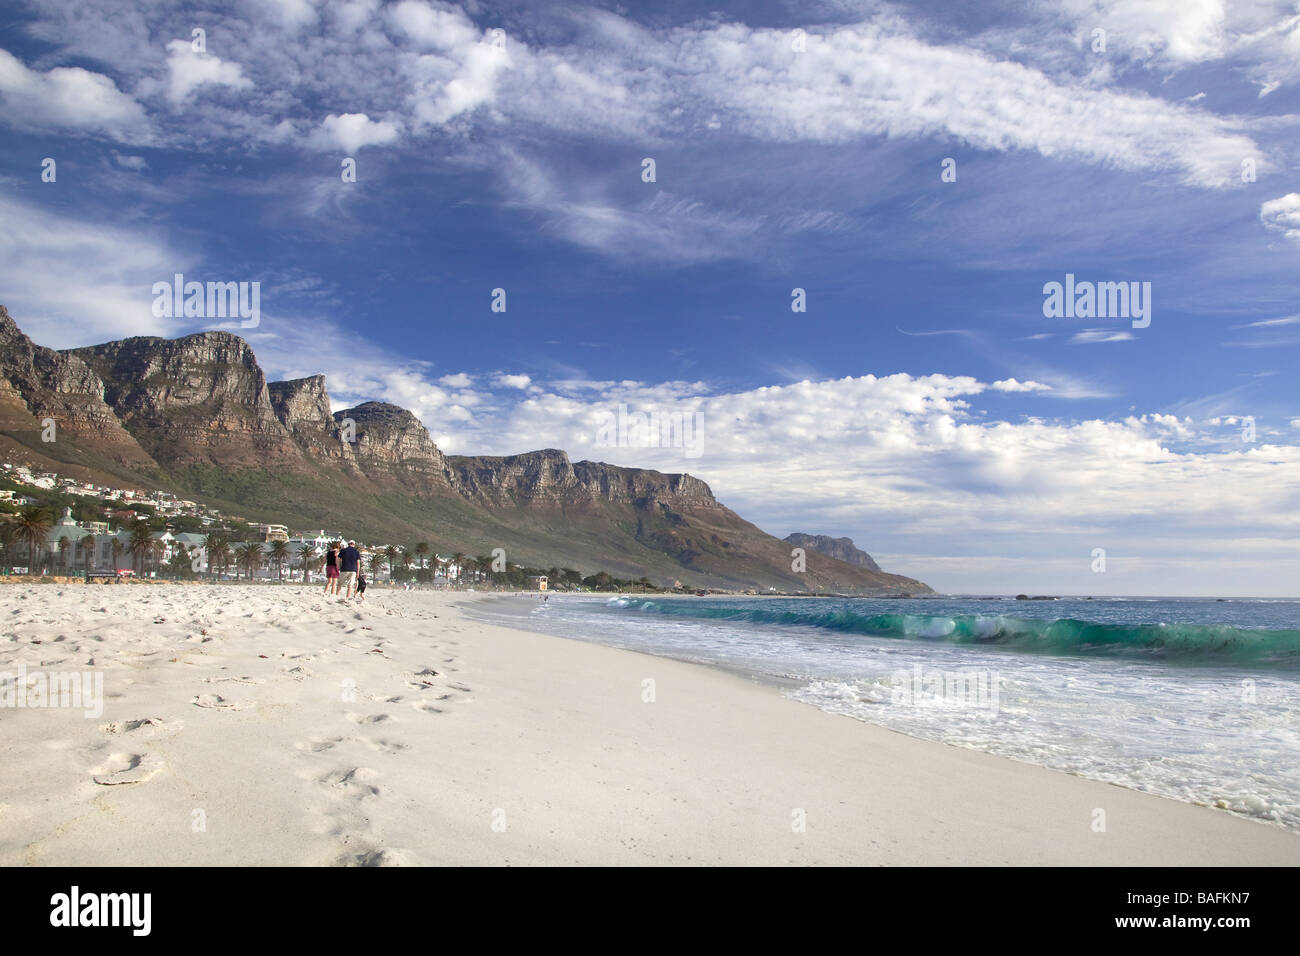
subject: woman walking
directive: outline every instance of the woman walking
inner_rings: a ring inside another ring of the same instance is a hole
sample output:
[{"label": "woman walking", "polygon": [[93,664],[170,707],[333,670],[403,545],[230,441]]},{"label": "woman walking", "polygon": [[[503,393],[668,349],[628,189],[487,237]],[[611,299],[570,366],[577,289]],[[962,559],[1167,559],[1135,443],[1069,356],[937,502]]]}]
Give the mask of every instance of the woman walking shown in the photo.
[{"label": "woman walking", "polygon": [[340,542],[336,541],[331,543],[325,554],[324,563],[322,570],[326,578],[324,593],[326,596],[337,593],[339,576],[338,558],[340,547]]}]

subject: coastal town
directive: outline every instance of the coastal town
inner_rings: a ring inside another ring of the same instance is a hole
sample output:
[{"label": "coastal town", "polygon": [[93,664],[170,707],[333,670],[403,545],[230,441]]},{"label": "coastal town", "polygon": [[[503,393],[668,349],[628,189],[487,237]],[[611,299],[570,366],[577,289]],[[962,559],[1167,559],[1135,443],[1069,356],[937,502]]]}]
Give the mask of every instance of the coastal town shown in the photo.
[{"label": "coastal town", "polygon": [[[333,542],[348,540],[348,535],[332,529],[297,530],[278,523],[253,522],[166,492],[102,486],[8,462],[0,465],[0,518],[5,522],[0,541],[0,572],[6,575],[68,576],[299,583],[319,581],[325,553]],[[443,588],[502,583],[544,592],[549,587],[582,588],[584,575],[572,569],[528,569],[506,563],[502,557],[435,553],[427,543],[358,542],[364,573],[375,583]],[[594,575],[588,587],[601,587],[609,576]]]}]

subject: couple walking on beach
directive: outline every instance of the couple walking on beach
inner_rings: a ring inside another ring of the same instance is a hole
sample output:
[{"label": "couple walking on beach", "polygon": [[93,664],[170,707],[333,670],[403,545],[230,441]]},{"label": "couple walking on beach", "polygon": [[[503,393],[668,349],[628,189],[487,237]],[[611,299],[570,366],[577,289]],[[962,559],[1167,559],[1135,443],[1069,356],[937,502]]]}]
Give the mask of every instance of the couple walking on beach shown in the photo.
[{"label": "couple walking on beach", "polygon": [[361,572],[361,554],[353,540],[349,540],[344,547],[338,540],[332,543],[326,553],[323,568],[326,578],[325,595],[338,594],[340,583],[344,588],[344,598],[351,598],[354,586],[358,600],[364,600],[364,594],[367,584]]}]

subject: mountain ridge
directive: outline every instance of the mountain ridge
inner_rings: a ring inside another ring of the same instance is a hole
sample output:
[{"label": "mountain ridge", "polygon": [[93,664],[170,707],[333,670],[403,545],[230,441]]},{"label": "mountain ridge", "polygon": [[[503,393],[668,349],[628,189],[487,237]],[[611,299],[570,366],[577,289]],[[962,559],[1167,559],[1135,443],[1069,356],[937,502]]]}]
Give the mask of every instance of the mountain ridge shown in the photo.
[{"label": "mountain ridge", "polygon": [[[720,503],[699,477],[569,458],[561,449],[543,449],[505,456],[445,456],[415,414],[391,403],[370,401],[332,413],[324,375],[269,382],[247,340],[226,331],[206,331],[175,338],[135,337],[55,352],[32,342],[0,305],[0,452],[107,486],[129,480],[270,520],[291,521],[298,527],[334,526],[406,540],[428,540],[437,548],[485,553],[501,546],[513,563],[650,577],[664,586],[679,581],[694,586],[872,594],[931,593],[921,581],[824,557],[804,572],[793,571],[789,547]],[[37,441],[42,419],[57,422],[58,441]]]},{"label": "mountain ridge", "polygon": [[827,535],[796,532],[786,536],[783,540],[795,546],[813,550],[823,555],[832,557],[849,564],[873,571],[881,571],[880,567],[870,554],[857,548],[852,539],[845,537],[835,538]]}]

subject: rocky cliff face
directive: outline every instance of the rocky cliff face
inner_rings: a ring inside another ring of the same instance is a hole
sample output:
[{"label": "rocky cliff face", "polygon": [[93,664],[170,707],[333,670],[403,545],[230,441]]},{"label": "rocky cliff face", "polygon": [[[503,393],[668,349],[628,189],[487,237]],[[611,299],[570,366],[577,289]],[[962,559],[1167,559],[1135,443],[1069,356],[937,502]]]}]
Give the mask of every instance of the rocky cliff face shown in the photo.
[{"label": "rocky cliff face", "polygon": [[84,361],[104,383],[104,397],[127,428],[156,460],[172,465],[205,464],[302,468],[304,456],[272,408],[265,378],[249,344],[237,336],[223,331],[208,331],[173,340],[150,337],[137,337],[69,351],[64,354]]},{"label": "rocky cliff face", "polygon": [[870,555],[856,547],[851,539],[846,537],[835,538],[825,535],[816,535],[804,533],[791,533],[784,540],[794,546],[805,548],[834,558],[845,563],[877,572],[881,570],[878,565]]},{"label": "rocky cliff face", "polygon": [[17,326],[5,308],[0,306],[0,400],[6,407],[6,417],[14,428],[26,427],[39,432],[45,419],[54,419],[56,445],[60,433],[76,440],[95,453],[126,467],[150,470],[158,466],[123,426],[105,399],[103,382],[81,358],[35,345]]},{"label": "rocky cliff face", "polygon": [[455,478],[446,458],[433,442],[426,427],[409,411],[388,403],[368,402],[336,413],[332,417],[335,432],[345,441],[353,436],[352,453],[357,466],[367,479],[383,487],[396,485],[418,494],[433,494],[453,491]]},{"label": "rocky cliff face", "polygon": [[667,474],[644,469],[625,468],[598,462],[582,461],[573,466],[575,477],[590,498],[613,501],[665,505],[687,508],[716,508],[721,507],[704,481],[688,474]]},{"label": "rocky cliff face", "polygon": [[326,466],[335,466],[355,475],[361,474],[355,457],[353,443],[343,440],[330,409],[330,401],[325,386],[325,375],[317,375],[299,379],[268,383],[268,393],[275,415],[306,454]]},{"label": "rocky cliff face", "polygon": [[624,468],[603,463],[584,461],[572,463],[565,452],[555,449],[545,449],[512,456],[451,456],[448,460],[463,494],[497,506],[508,505],[536,506],[557,505],[573,506],[597,501],[618,504],[646,505],[658,502],[690,507],[718,505],[706,483],[689,475],[665,474],[651,470]]}]

